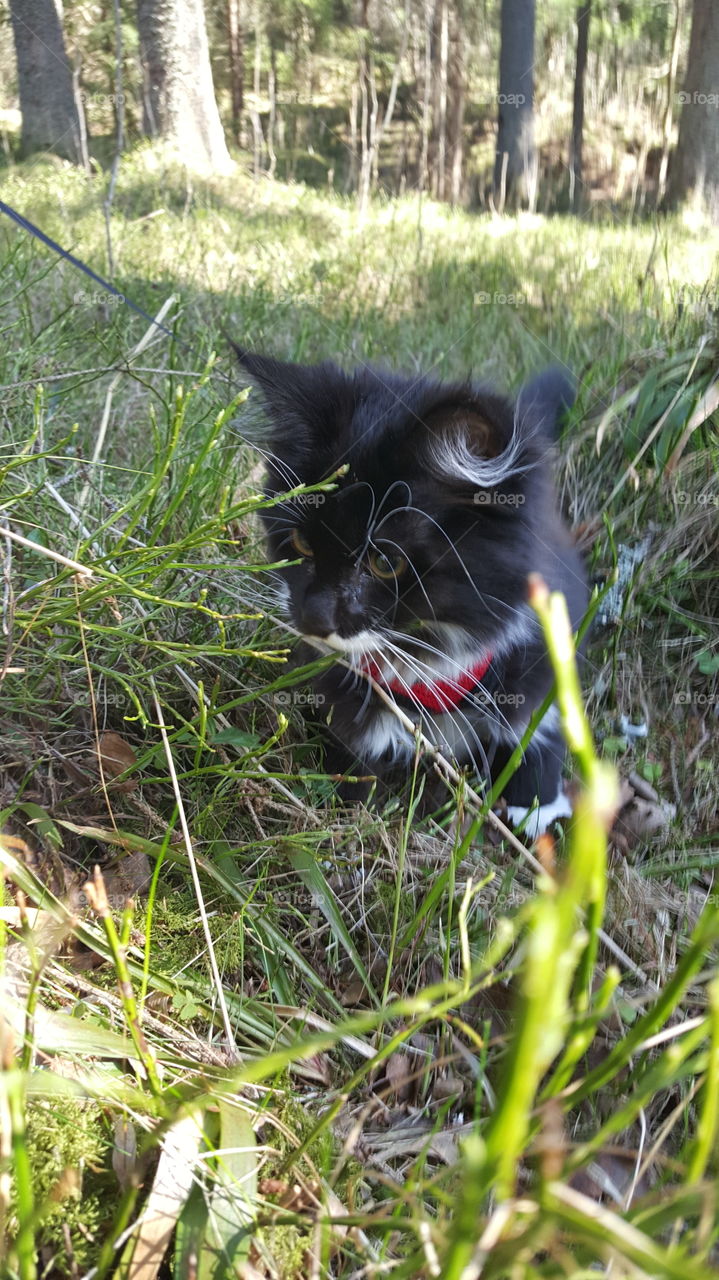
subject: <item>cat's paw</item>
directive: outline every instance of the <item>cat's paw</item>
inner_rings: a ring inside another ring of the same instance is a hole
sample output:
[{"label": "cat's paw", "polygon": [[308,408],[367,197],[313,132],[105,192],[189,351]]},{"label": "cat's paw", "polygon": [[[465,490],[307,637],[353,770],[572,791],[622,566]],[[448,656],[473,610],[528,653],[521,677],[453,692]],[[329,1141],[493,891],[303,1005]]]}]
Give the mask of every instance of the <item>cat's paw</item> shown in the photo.
[{"label": "cat's paw", "polygon": [[521,806],[513,805],[507,806],[507,814],[515,830],[521,826],[524,835],[533,841],[542,833],[550,828],[556,820],[572,816],[572,809],[569,797],[561,789],[554,801],[528,809]]}]

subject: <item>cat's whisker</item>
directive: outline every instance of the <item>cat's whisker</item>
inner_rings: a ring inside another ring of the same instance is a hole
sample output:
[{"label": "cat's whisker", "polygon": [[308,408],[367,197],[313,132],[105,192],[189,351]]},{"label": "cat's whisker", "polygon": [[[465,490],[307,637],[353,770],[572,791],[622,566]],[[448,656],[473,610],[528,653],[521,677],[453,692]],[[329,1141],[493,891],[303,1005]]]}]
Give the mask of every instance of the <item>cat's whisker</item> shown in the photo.
[{"label": "cat's whisker", "polygon": [[[407,491],[408,499],[411,503],[412,493],[411,488],[407,481],[395,481],[385,492],[377,508],[376,514],[374,522],[368,521],[368,540],[374,536],[376,521],[379,517],[385,502],[389,499],[390,495],[395,488],[404,487]],[[407,509],[404,507],[396,507],[383,518],[385,519],[394,513]]]},{"label": "cat's whisker", "polygon": [[[464,732],[459,733],[461,741],[471,758],[478,751],[483,763],[487,764],[485,751],[476,729],[467,716],[457,706],[441,714],[448,715],[457,728],[460,719],[467,728],[475,745],[472,749]],[[437,698],[441,697],[441,688],[434,680],[432,670],[417,660],[413,661],[395,646],[388,642],[390,648],[428,688]],[[456,743],[453,747],[436,720],[432,720],[433,730],[442,739],[451,755],[456,754]],[[422,718],[426,718],[426,710],[413,696],[410,688],[407,695],[417,707]],[[464,692],[461,686],[452,680],[442,677],[443,681],[459,691]],[[394,670],[388,659],[386,659],[390,667]]]},{"label": "cat's whisker", "polygon": [[[441,533],[457,560],[473,590],[482,604],[487,607],[487,600],[495,600],[514,613],[521,615],[521,611],[515,607],[510,605],[505,601],[499,601],[497,597],[484,593],[480,591],[456,546],[449,535],[439,522],[420,508],[407,505],[402,511],[411,511],[425,518]],[[502,621],[499,614],[488,608],[488,612],[498,621]],[[385,516],[376,527],[376,532],[381,526],[390,516]]]},{"label": "cat's whisker", "polygon": [[[422,580],[422,576],[415,566],[411,557],[404,547],[390,539],[381,539],[382,543],[395,547],[406,561],[408,568],[410,568],[415,576],[419,588],[433,616],[434,616],[434,610]],[[396,600],[399,596],[399,590],[396,575],[395,578]],[[378,544],[372,542],[372,546],[381,553],[381,549]],[[388,611],[385,611],[384,618]]]},{"label": "cat's whisker", "polygon": [[[465,691],[463,686],[450,676],[440,676],[417,657],[408,655],[388,640],[387,644],[397,656],[403,659],[414,673],[437,695],[440,691],[434,679],[439,679],[458,692],[462,692],[465,700],[477,709],[482,711],[485,719],[491,724],[509,734],[515,741],[519,740],[516,733],[490,693],[480,683],[481,697],[474,693]],[[472,727],[466,716],[456,708],[452,708],[452,714],[458,714]]]}]

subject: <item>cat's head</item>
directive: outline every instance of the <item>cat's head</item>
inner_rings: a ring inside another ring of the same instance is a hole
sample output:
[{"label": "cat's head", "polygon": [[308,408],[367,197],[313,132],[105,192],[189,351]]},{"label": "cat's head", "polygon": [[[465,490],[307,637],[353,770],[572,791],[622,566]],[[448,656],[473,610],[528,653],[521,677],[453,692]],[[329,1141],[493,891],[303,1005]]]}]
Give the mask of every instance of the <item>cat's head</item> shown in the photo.
[{"label": "cat's head", "polygon": [[315,484],[334,476],[334,490],[279,502],[264,515],[271,560],[297,562],[278,571],[286,588],[289,617],[300,632],[358,659],[371,653],[391,663],[407,653],[437,669],[445,657],[454,660],[501,646],[510,635],[516,640],[526,622],[527,573],[539,569],[537,533],[551,493],[549,454],[558,411],[570,401],[571,387],[553,370],[521,391],[517,404],[472,384],[450,384],[363,367],[349,375],[330,362],[312,366],[290,364],[239,350],[240,361],[264,398],[270,421],[266,491],[275,497],[300,484]]}]

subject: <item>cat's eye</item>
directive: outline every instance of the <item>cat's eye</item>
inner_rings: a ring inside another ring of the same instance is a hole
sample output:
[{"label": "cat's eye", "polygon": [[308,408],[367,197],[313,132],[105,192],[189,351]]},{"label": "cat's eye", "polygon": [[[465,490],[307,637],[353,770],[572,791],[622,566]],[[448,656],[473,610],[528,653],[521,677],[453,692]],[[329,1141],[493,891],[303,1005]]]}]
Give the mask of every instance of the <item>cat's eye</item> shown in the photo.
[{"label": "cat's eye", "polygon": [[293,546],[299,554],[305,557],[312,557],[314,554],[312,548],[297,528],[294,528],[291,534],[291,541]]},{"label": "cat's eye", "polygon": [[368,557],[370,570],[374,577],[384,580],[395,579],[403,573],[407,566],[407,560],[400,554],[393,554],[387,555],[376,550],[371,550]]}]

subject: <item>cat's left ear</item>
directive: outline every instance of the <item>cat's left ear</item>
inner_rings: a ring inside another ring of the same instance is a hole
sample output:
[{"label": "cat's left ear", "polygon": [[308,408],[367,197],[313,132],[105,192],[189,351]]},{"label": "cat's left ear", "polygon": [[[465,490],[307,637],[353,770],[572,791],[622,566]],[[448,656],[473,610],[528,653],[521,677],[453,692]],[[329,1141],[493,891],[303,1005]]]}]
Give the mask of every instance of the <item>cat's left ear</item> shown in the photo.
[{"label": "cat's left ear", "polygon": [[516,418],[522,432],[537,432],[552,440],[557,439],[560,433],[562,421],[574,403],[576,395],[575,382],[566,370],[558,366],[552,366],[530,380],[521,389],[517,398]]},{"label": "cat's left ear", "polygon": [[444,482],[473,490],[497,485],[508,478],[516,467],[520,443],[515,427],[513,408],[509,401],[491,392],[468,390],[446,399],[424,415],[426,460],[429,466]]}]

